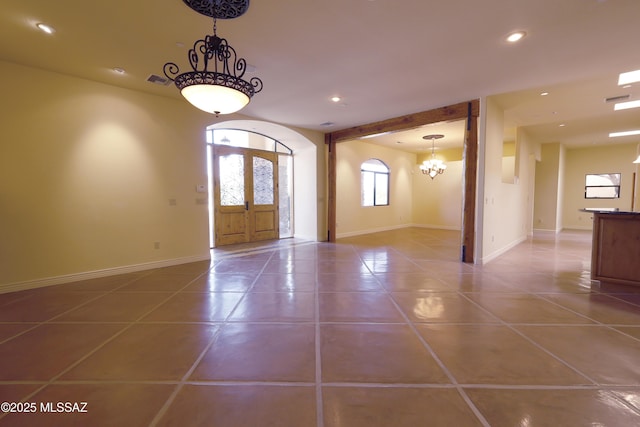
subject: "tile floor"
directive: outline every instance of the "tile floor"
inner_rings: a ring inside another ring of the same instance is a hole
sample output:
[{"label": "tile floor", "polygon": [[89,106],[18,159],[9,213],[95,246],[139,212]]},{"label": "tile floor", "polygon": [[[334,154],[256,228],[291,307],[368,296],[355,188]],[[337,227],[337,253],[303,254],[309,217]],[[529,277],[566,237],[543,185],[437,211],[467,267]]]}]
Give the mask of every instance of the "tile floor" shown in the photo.
[{"label": "tile floor", "polygon": [[[482,267],[457,263],[459,233],[411,228],[344,239],[335,244],[291,240],[214,249],[212,261],[0,295],[0,402],[17,402],[9,408],[36,413],[0,413],[0,426],[303,426],[346,427],[405,426],[640,426],[640,289],[591,285],[589,278],[590,232],[573,232],[536,236]],[[70,402],[58,413],[58,402]]]}]

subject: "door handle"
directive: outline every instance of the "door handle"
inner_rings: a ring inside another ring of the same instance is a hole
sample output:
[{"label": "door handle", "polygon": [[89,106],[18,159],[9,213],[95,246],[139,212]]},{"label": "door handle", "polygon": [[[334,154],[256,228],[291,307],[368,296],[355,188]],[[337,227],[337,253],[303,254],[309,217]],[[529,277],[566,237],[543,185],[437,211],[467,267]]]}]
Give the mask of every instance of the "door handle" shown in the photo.
[{"label": "door handle", "polygon": [[245,201],[245,210],[249,211],[247,210],[249,210],[249,202],[247,201]]}]

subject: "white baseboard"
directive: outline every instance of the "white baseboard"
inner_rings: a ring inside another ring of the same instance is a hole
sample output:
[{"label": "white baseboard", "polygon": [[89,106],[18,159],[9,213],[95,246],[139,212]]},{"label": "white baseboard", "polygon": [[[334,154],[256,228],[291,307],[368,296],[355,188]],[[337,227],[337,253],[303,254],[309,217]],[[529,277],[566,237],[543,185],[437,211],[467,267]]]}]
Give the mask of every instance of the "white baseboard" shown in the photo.
[{"label": "white baseboard", "polygon": [[412,224],[409,226],[414,227],[420,228],[435,229],[446,230],[457,231],[461,231],[461,227],[459,226],[434,225],[432,224]]},{"label": "white baseboard", "polygon": [[379,232],[395,230],[406,228],[414,227],[418,228],[437,229],[446,230],[461,231],[460,227],[452,226],[435,225],[427,224],[419,224],[412,223],[408,224],[402,224],[393,226],[376,228],[344,233],[337,233],[335,238],[343,238],[375,233]]},{"label": "white baseboard", "polygon": [[376,228],[351,232],[343,233],[336,233],[336,238],[343,238],[375,233],[379,232],[388,231],[406,228],[413,226],[409,224],[402,224],[393,226]]},{"label": "white baseboard", "polygon": [[487,256],[483,257],[479,260],[479,264],[485,264],[505,253],[519,244],[527,240],[527,236],[523,236],[504,247],[499,249],[492,253]]},{"label": "white baseboard", "polygon": [[148,270],[194,262],[210,260],[211,258],[209,252],[207,255],[193,256],[138,264],[105,269],[44,278],[20,282],[5,284],[0,284],[0,293],[12,292],[49,286],[91,279],[135,272]]},{"label": "white baseboard", "polygon": [[552,233],[556,234],[560,233],[562,229],[546,229],[534,228],[533,231],[535,233],[539,232],[546,233]]}]

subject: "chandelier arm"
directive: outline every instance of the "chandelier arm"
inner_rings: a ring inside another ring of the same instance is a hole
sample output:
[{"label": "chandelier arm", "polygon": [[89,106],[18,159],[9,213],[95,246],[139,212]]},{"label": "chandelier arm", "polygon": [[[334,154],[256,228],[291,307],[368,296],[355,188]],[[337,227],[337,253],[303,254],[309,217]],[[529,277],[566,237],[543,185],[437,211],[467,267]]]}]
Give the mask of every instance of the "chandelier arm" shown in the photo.
[{"label": "chandelier arm", "polygon": [[172,62],[167,62],[163,67],[163,72],[164,74],[169,80],[174,81],[176,76],[179,74],[179,69],[178,65]]}]

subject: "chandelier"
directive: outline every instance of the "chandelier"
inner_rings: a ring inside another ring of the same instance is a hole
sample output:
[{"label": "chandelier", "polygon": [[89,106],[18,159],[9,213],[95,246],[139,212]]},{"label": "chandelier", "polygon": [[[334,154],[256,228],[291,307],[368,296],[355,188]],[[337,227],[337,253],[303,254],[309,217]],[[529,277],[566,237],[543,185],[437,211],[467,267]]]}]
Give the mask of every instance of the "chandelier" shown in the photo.
[{"label": "chandelier", "polygon": [[431,140],[432,146],[431,154],[431,158],[423,162],[420,166],[421,172],[429,176],[433,180],[438,174],[443,174],[447,167],[443,161],[435,158],[435,153],[434,142],[436,139],[440,139],[445,136],[441,134],[432,134],[430,135],[423,136],[423,139],[427,140]]},{"label": "chandelier", "polygon": [[263,86],[261,79],[253,77],[247,81],[243,78],[247,68],[246,60],[238,57],[234,48],[223,38],[217,37],[217,20],[235,18],[245,13],[249,6],[249,0],[183,0],[186,5],[197,12],[213,18],[213,35],[208,35],[203,39],[197,40],[189,51],[188,58],[192,71],[180,72],[178,65],[172,62],[166,63],[163,68],[164,75],[175,84],[187,101],[199,109],[216,115],[233,113],[241,109],[248,104],[253,95],[261,91]]}]

